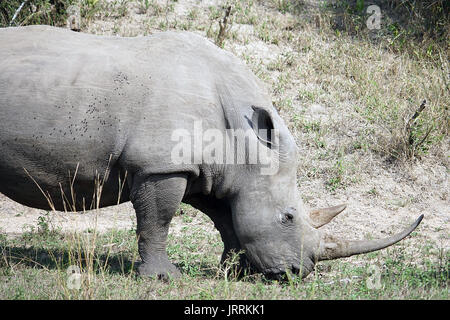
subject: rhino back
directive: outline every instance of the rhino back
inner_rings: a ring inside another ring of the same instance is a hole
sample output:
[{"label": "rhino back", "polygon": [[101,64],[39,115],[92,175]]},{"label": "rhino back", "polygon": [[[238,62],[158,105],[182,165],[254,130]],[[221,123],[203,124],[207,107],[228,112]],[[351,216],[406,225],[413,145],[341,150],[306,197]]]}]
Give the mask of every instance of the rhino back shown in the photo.
[{"label": "rhino back", "polygon": [[108,166],[112,169],[110,189],[115,192],[119,172],[126,170],[131,174],[144,170],[150,173],[189,171],[198,175],[198,168],[194,165],[175,166],[170,164],[170,153],[177,141],[171,141],[172,131],[182,128],[192,131],[195,121],[201,121],[204,128],[225,128],[222,96],[224,86],[228,100],[232,94],[235,105],[249,107],[237,110],[244,115],[253,103],[265,104],[267,99],[259,94],[259,83],[239,60],[199,36],[188,33],[161,33],[146,37],[133,38],[103,37],[77,33],[47,26],[0,29],[0,111],[0,192],[10,196],[21,194],[19,202],[36,206],[42,197],[23,168],[46,190],[56,195],[60,193],[59,183],[68,181],[68,172],[78,169],[76,182],[81,193],[92,194],[90,186],[98,173],[103,174]]},{"label": "rhino back", "polygon": [[[85,40],[83,36],[70,34],[48,27],[34,27],[0,30],[0,41],[3,47],[0,53],[0,164],[0,191],[20,202],[34,206],[45,207],[45,199],[28,175],[32,176],[41,187],[52,194],[60,193],[59,182],[68,185],[70,171],[73,177],[78,165],[76,181],[81,190],[92,184],[97,173],[103,174],[108,166],[109,155],[112,155],[112,165],[120,153],[124,139],[119,120],[126,120],[126,109],[119,109],[114,94],[114,79],[110,76],[121,70],[106,45],[114,46],[113,42],[99,43]],[[92,186],[84,193],[92,195],[93,190]],[[119,95],[118,89],[115,95]]]}]

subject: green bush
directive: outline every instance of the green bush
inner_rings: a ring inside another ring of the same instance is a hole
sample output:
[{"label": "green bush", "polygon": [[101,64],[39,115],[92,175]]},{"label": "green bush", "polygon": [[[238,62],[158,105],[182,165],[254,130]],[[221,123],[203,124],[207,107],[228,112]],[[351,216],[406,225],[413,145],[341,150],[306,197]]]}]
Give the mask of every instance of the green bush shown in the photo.
[{"label": "green bush", "polygon": [[[0,27],[17,26],[25,25],[42,24],[59,26],[64,25],[67,17],[66,9],[76,1],[74,0],[30,0],[26,1],[22,0],[0,0]],[[13,22],[13,17],[17,11],[17,15]],[[23,3],[23,5],[19,12],[18,10]]]},{"label": "green bush", "polygon": [[[340,32],[345,32],[354,36],[370,34],[372,39],[379,39],[379,37],[373,37],[374,33],[389,39],[389,47],[396,52],[408,52],[421,58],[432,58],[438,56],[438,47],[447,48],[448,29],[450,24],[450,1],[444,0],[375,0],[371,1],[359,0],[338,0],[332,4],[328,5],[325,10],[334,16],[335,24],[335,29]],[[368,30],[366,27],[366,22],[370,14],[366,12],[368,6],[374,4],[380,8],[381,18],[381,29],[377,30]]]}]

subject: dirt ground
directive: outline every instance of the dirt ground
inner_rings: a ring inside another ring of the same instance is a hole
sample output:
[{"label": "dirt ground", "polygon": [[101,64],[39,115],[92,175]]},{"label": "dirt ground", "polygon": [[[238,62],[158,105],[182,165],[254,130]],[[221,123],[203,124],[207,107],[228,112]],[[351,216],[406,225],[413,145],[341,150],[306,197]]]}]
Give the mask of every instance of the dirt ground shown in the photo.
[{"label": "dirt ground", "polygon": [[[345,187],[330,192],[324,185],[323,177],[308,178],[302,170],[302,163],[299,163],[299,188],[307,207],[323,207],[347,203],[347,209],[324,229],[344,238],[355,239],[385,237],[401,230],[413,222],[421,213],[425,216],[415,235],[404,241],[405,245],[412,248],[432,242],[439,248],[449,249],[450,223],[448,169],[444,163],[431,158],[400,167],[387,166],[377,159],[371,159],[370,171],[366,165],[358,174],[358,180]],[[81,231],[96,227],[101,232],[111,229],[132,229],[136,225],[133,208],[129,202],[121,205],[83,213],[49,213],[49,220],[52,226],[64,232]],[[234,23],[232,28],[237,31],[237,41],[227,41],[224,48],[242,57],[249,53],[254,60],[269,64],[275,60],[281,53],[291,50],[288,45],[281,43],[277,45],[261,41],[255,37],[252,25]],[[87,24],[81,31],[100,34],[117,34],[127,36],[138,36],[161,31],[156,28],[145,25],[152,13],[140,14],[138,6],[130,6],[129,12],[125,17],[113,19],[95,19]],[[0,194],[0,230],[10,236],[17,235],[38,224],[38,218],[47,212],[26,207],[14,202]],[[166,20],[177,16],[182,22],[193,8],[197,8],[199,17],[207,25],[209,20],[205,17],[208,6],[216,5],[218,1],[179,0],[173,3],[175,9],[167,14]],[[306,102],[296,102],[295,107],[302,109],[305,117],[315,119],[320,118],[323,123],[336,120],[345,109],[332,109],[327,106]],[[178,232],[184,222],[178,215],[172,222],[171,232]],[[299,141],[300,151],[306,154],[310,150]],[[268,73],[269,77],[277,78],[277,70]],[[205,36],[208,28],[195,31]],[[351,126],[348,126],[348,136],[352,135]],[[302,137],[294,133],[298,141]],[[266,10],[262,5],[257,10]],[[287,122],[287,114],[282,115]],[[264,82],[270,85],[270,79]],[[328,163],[330,167],[334,164]]]},{"label": "dirt ground", "polygon": [[[449,204],[446,195],[447,181],[435,185],[436,194],[430,195],[424,195],[420,187],[416,189],[407,183],[394,181],[391,177],[380,177],[371,180],[370,188],[362,186],[355,186],[333,195],[318,195],[308,207],[321,207],[347,203],[347,209],[323,229],[343,238],[352,239],[358,239],[366,237],[384,237],[399,231],[411,223],[421,214],[426,215],[417,231],[417,235],[408,241],[410,246],[421,245],[425,243],[432,243],[441,248],[449,248],[450,222]],[[9,236],[16,236],[38,225],[38,218],[47,214],[50,226],[62,232],[80,232],[95,228],[100,232],[115,229],[128,229],[135,228],[136,224],[134,210],[130,202],[116,206],[83,212],[56,212],[40,210],[21,205],[0,194],[0,224],[2,232]],[[180,216],[176,216],[172,222],[171,233],[179,231],[185,223]],[[314,181],[299,188],[306,194],[321,182]],[[376,189],[380,195],[368,197],[367,192],[372,188]],[[192,223],[206,223],[198,215],[194,215]],[[413,202],[409,199],[420,199]]]}]

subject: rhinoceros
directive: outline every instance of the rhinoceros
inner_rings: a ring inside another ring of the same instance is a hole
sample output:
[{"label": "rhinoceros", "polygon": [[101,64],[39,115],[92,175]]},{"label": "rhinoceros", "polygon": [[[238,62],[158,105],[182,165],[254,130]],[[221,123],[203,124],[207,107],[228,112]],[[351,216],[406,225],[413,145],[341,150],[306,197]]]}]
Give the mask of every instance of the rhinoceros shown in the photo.
[{"label": "rhinoceros", "polygon": [[[350,256],[382,249],[403,239],[419,225],[423,215],[401,233],[379,240],[345,241],[319,229],[344,209],[345,205],[307,212],[298,191],[297,180],[297,144],[257,77],[236,57],[197,34],[186,32],[162,32],[143,37],[126,38],[90,35],[48,26],[29,26],[0,29],[0,192],[15,201],[30,207],[63,211],[106,207],[131,200],[137,216],[138,249],[141,260],[137,269],[138,274],[163,278],[180,276],[180,272],[169,260],[166,250],[169,225],[181,202],[189,204],[208,215],[219,232],[224,244],[222,263],[232,252],[241,253],[241,268],[264,274],[270,278],[279,278],[289,272],[304,277],[310,273],[318,261]],[[179,147],[190,145],[190,141],[174,137],[174,132],[192,133],[199,122],[203,132],[212,129],[230,136],[229,130],[242,130],[247,132],[243,153],[230,161],[205,161],[204,154],[196,152],[192,161],[178,161]],[[249,142],[260,152],[271,150],[264,161],[249,162]],[[272,172],[264,173],[262,169],[275,163]]]}]

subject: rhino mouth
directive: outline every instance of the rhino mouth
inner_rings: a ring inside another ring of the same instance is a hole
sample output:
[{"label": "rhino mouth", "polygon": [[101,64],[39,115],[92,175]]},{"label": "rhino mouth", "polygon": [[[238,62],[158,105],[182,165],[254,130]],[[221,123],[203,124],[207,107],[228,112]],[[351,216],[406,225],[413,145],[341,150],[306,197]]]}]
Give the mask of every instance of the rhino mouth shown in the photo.
[{"label": "rhino mouth", "polygon": [[[287,280],[287,275],[288,273],[292,275],[298,275],[302,272],[302,277],[305,272],[297,265],[291,265],[288,269],[276,267],[264,269],[262,273],[267,279],[280,281]],[[309,272],[305,273],[309,274]]]},{"label": "rhino mouth", "polygon": [[285,280],[289,279],[288,275],[298,276],[304,278],[310,274],[314,269],[315,264],[313,259],[309,257],[304,257],[304,259],[295,261],[289,264],[289,263],[282,265],[278,265],[266,268],[262,270],[263,275],[268,279],[279,280]]}]

